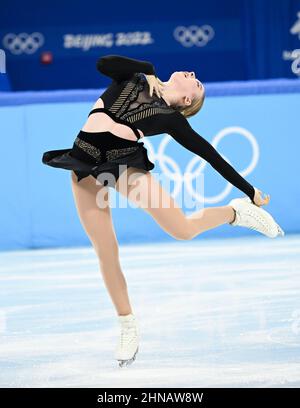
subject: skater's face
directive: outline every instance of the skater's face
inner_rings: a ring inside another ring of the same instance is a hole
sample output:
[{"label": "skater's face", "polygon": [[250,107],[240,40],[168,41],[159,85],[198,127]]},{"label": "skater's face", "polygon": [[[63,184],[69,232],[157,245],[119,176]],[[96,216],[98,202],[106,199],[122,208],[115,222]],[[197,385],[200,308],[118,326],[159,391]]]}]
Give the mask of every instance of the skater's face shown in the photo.
[{"label": "skater's face", "polygon": [[205,92],[203,84],[196,77],[194,72],[184,71],[177,71],[172,73],[168,82],[172,83],[178,94],[180,99],[180,104],[188,106],[193,102],[194,98],[202,98]]}]

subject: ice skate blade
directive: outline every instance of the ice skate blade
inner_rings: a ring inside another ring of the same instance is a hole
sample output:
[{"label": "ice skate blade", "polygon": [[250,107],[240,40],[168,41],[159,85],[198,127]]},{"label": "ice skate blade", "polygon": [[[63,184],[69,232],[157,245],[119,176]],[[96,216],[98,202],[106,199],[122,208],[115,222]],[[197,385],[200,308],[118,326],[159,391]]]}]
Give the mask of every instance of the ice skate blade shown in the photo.
[{"label": "ice skate blade", "polygon": [[285,234],[285,233],[281,227],[277,224],[278,234],[278,236],[282,236],[282,238]]},{"label": "ice skate blade", "polygon": [[135,361],[137,353],[138,353],[139,348],[138,347],[134,355],[131,359],[125,360],[118,360],[120,359],[116,360],[119,362],[119,367],[125,367],[129,366]]}]

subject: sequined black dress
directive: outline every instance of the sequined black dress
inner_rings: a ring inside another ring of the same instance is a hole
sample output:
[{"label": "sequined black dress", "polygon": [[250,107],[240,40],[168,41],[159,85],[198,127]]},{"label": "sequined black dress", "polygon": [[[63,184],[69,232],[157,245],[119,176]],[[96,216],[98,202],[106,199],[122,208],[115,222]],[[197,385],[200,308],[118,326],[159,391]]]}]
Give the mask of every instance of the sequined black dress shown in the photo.
[{"label": "sequined black dress", "polygon": [[137,142],[121,138],[109,132],[87,132],[79,131],[72,148],[45,152],[42,158],[44,164],[65,169],[74,170],[79,181],[90,174],[96,178],[100,173],[111,172],[117,179],[126,166],[131,166],[146,170],[152,170],[155,166],[148,158],[147,151],[140,139],[139,128],[146,137],[167,133],[185,148],[203,158],[228,181],[247,195],[253,200],[254,196],[254,188],[226,161],[222,157],[212,145],[192,128],[186,118],[173,107],[168,105],[164,99],[156,96],[155,92],[150,96],[148,83],[144,74],[156,75],[154,66],[149,61],[142,61],[118,55],[106,55],[97,60],[96,66],[99,72],[110,77],[113,81],[100,97],[102,98],[105,108],[97,108],[89,113],[105,112],[117,122],[129,126],[137,137]]}]

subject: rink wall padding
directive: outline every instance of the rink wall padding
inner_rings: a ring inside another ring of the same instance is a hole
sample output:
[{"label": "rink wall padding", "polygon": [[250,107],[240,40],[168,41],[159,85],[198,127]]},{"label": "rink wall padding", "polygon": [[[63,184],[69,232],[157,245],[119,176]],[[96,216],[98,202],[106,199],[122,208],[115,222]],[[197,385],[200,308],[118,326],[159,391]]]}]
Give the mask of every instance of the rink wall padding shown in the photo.
[{"label": "rink wall padding", "polygon": [[[83,125],[94,102],[102,92],[100,89],[63,91],[0,93],[1,175],[0,250],[13,249],[89,245],[89,241],[80,223],[74,203],[71,188],[71,173],[66,170],[52,168],[44,165],[41,160],[44,151],[68,148],[72,146],[75,137]],[[207,139],[250,183],[271,195],[271,202],[265,209],[269,210],[287,233],[298,233],[300,229],[299,203],[300,199],[300,168],[299,161],[300,140],[299,127],[300,81],[296,79],[219,83],[206,83],[206,98],[203,108],[196,116],[188,120],[198,133]],[[144,143],[155,166],[154,173],[172,194],[186,213],[206,207],[227,204],[231,198],[243,196],[242,192],[232,186],[207,163],[200,171],[201,160],[178,144],[169,135],[163,134],[144,138]],[[110,190],[114,224],[119,243],[137,243],[173,240],[147,213],[122,199],[114,190]],[[235,228],[225,225],[200,235],[196,239],[250,235],[259,234],[243,228]],[[202,188],[193,208],[189,200],[195,193],[195,188],[182,178],[190,169]],[[175,177],[175,181],[168,185],[168,180]],[[114,203],[118,203],[119,208],[114,208]]]}]

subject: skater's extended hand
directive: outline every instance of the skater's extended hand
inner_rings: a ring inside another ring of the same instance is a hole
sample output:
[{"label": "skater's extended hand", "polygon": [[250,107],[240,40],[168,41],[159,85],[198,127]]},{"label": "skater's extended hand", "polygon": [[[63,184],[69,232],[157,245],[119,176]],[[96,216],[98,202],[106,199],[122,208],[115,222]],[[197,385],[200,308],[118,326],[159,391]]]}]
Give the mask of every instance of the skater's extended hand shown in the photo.
[{"label": "skater's extended hand", "polygon": [[266,195],[266,196],[264,199],[262,195],[263,194],[261,190],[260,190],[255,187],[254,186],[255,192],[254,198],[253,200],[256,205],[259,206],[265,205],[269,203],[270,201],[270,195]]},{"label": "skater's extended hand", "polygon": [[164,86],[163,82],[158,79],[155,75],[145,75],[146,78],[149,85],[149,92],[151,97],[153,95],[153,91],[155,91],[156,95],[159,97],[163,96],[162,95],[162,91],[164,87]]}]

